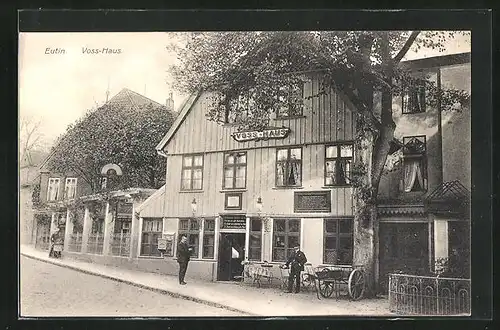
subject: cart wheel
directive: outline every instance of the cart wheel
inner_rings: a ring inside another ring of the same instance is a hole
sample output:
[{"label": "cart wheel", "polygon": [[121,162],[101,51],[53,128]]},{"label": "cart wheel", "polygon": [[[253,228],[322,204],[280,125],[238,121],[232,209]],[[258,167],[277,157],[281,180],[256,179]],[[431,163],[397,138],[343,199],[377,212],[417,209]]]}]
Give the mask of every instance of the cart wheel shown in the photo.
[{"label": "cart wheel", "polygon": [[348,281],[348,290],[350,297],[354,300],[358,300],[362,298],[365,288],[365,282],[363,273],[359,270],[358,269],[354,269],[350,274]]},{"label": "cart wheel", "polygon": [[320,281],[319,285],[319,289],[321,296],[325,297],[323,298],[328,298],[333,294],[334,288],[334,282],[326,281]]}]

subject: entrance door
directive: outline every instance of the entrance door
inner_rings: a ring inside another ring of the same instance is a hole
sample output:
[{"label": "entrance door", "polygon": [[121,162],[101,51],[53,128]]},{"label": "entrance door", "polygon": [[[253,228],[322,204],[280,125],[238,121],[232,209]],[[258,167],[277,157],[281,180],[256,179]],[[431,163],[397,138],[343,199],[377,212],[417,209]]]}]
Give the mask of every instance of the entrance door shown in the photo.
[{"label": "entrance door", "polygon": [[380,235],[379,244],[379,267],[380,271],[379,280],[380,289],[387,292],[388,286],[388,274],[401,271],[406,274],[417,275],[424,275],[428,272],[429,268],[428,231],[428,223],[380,223],[379,231]]},{"label": "entrance door", "polygon": [[46,250],[49,248],[50,236],[50,223],[37,222],[36,238],[35,245],[36,248]]},{"label": "entrance door", "polygon": [[244,259],[245,253],[245,233],[221,233],[219,241],[217,281],[231,281],[235,280],[235,276],[240,276],[243,270],[241,263]]}]

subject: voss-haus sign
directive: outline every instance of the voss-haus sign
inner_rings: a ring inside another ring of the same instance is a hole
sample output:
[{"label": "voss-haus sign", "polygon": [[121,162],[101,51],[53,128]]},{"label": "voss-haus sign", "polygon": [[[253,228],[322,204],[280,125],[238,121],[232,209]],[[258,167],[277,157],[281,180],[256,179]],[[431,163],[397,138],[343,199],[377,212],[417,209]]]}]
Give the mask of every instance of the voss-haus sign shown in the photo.
[{"label": "voss-haus sign", "polygon": [[282,127],[284,128],[272,128],[261,130],[248,131],[240,132],[236,132],[231,134],[234,139],[239,142],[251,141],[252,140],[258,141],[259,140],[278,139],[282,139],[287,137],[291,130],[288,128]]}]

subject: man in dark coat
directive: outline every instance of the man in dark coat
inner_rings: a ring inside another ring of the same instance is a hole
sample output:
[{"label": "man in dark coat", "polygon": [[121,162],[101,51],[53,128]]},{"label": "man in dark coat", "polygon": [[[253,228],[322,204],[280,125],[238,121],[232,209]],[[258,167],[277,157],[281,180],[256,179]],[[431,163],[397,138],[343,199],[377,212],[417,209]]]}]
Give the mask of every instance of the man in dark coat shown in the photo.
[{"label": "man in dark coat", "polygon": [[189,260],[192,252],[192,248],[188,247],[187,240],[186,236],[182,236],[177,248],[177,261],[179,264],[179,284],[184,285],[185,285],[184,279],[186,272]]},{"label": "man in dark coat", "polygon": [[287,261],[285,265],[286,267],[290,266],[290,271],[288,281],[288,292],[292,292],[293,287],[293,283],[295,280],[295,293],[300,293],[300,274],[304,269],[304,265],[307,261],[305,254],[301,251],[299,246],[295,246],[294,251]]}]

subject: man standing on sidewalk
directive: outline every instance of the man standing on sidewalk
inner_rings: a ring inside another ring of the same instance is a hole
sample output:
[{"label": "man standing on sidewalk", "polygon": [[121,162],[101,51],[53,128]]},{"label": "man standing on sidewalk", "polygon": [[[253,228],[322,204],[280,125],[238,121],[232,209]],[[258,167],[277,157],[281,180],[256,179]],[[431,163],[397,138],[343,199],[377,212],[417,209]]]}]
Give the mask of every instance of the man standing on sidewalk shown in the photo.
[{"label": "man standing on sidewalk", "polygon": [[300,293],[300,274],[304,269],[304,265],[307,261],[305,254],[301,251],[299,246],[295,246],[294,251],[285,264],[287,268],[290,264],[290,271],[288,281],[288,290],[287,292],[291,293],[293,288],[293,283],[295,280],[295,293]]},{"label": "man standing on sidewalk", "polygon": [[188,246],[186,236],[182,236],[177,248],[177,261],[179,264],[179,284],[184,285],[185,285],[184,279],[192,250],[193,249]]}]

